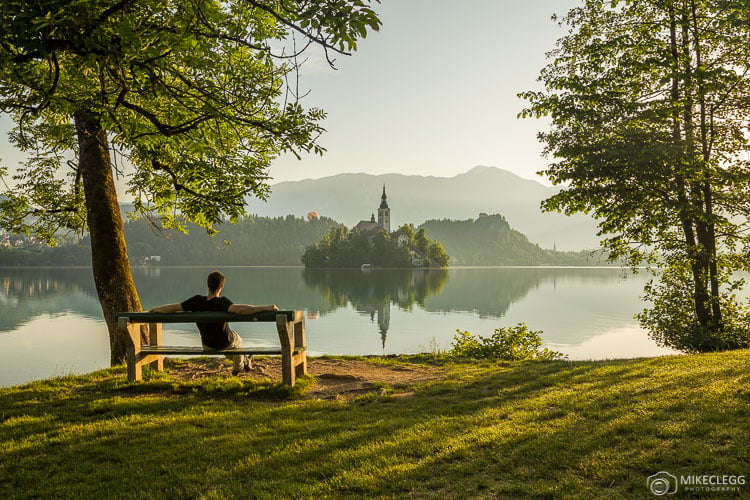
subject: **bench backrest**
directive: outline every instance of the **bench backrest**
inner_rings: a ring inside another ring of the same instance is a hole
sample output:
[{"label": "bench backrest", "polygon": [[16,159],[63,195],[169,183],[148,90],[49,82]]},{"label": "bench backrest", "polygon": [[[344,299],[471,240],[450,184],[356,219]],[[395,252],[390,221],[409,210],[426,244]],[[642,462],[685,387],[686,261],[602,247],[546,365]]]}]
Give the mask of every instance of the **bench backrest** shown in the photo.
[{"label": "bench backrest", "polygon": [[278,315],[286,315],[289,322],[294,320],[296,311],[292,310],[282,310],[278,311],[266,311],[250,315],[243,315],[225,312],[210,311],[194,312],[164,313],[138,312],[123,312],[117,314],[117,318],[129,318],[129,321],[140,323],[194,323],[199,322],[203,323],[224,322],[275,322]]}]

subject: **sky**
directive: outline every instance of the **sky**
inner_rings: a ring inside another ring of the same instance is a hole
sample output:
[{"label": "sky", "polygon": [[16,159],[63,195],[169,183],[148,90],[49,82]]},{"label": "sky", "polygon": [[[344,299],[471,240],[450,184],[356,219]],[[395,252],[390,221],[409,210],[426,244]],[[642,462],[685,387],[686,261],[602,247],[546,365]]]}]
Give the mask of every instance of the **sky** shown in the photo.
[{"label": "sky", "polygon": [[548,124],[542,120],[516,118],[526,103],[516,95],[522,91],[541,88],[536,80],[546,60],[545,55],[565,32],[550,17],[556,13],[561,15],[580,2],[576,0],[383,0],[375,9],[384,25],[362,41],[356,54],[337,57],[337,71],[329,70],[315,60],[303,71],[302,84],[311,93],[302,102],[307,106],[321,107],[329,114],[324,125],[327,131],[319,141],[328,150],[323,157],[305,156],[301,162],[289,154],[275,161],[269,173],[275,182],[320,177],[348,172],[397,173],[451,177],[479,165],[501,167],[522,177],[545,182],[535,173],[548,165],[535,134]]},{"label": "sky", "polygon": [[[563,14],[581,0],[382,0],[374,6],[383,24],[379,32],[371,32],[352,56],[336,56],[336,71],[332,70],[314,52],[302,70],[301,87],[310,92],[302,101],[303,106],[323,108],[328,115],[323,125],[327,131],[318,142],[328,150],[322,157],[310,154],[298,160],[290,153],[276,159],[270,169],[271,183],[322,177],[350,172],[389,173],[451,177],[479,165],[500,167],[525,178],[549,184],[535,173],[547,166],[535,134],[548,124],[543,120],[516,118],[526,103],[516,96],[522,91],[540,88],[536,80],[546,60],[545,54],[565,31],[550,19],[553,14]],[[0,158],[11,168],[22,158],[8,147],[4,134],[11,128],[8,116],[0,118]]]}]

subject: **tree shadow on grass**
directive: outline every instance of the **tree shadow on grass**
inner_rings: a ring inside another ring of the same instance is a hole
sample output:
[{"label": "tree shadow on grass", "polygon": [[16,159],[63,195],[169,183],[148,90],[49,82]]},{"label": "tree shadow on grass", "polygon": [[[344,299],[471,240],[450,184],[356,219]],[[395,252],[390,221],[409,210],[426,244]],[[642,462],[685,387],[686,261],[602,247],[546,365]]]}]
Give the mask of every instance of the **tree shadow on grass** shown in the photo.
[{"label": "tree shadow on grass", "polygon": [[266,402],[246,395],[243,389],[179,393],[158,378],[143,384],[126,384],[105,376],[100,380],[79,381],[83,388],[59,391],[57,401],[46,386],[0,395],[0,408],[5,408],[1,422],[4,464],[0,466],[0,476],[11,478],[0,492],[25,491],[31,496],[91,495],[109,491],[132,497],[254,496],[262,498],[326,496],[508,497],[527,496],[636,496],[646,494],[645,477],[664,469],[674,474],[744,474],[750,461],[750,418],[747,369],[750,354],[745,353],[626,361],[498,364],[490,370],[473,367],[456,368],[447,379],[410,387],[408,396],[373,393],[349,402],[299,400]]}]

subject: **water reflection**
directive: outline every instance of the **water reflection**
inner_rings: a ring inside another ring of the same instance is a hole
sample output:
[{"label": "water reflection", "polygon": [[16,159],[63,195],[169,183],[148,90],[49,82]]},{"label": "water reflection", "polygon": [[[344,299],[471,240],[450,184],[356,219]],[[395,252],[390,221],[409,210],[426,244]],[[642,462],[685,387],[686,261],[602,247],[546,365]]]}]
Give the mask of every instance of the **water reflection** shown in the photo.
[{"label": "water reflection", "polygon": [[[408,353],[428,350],[434,341],[442,349],[449,348],[457,328],[488,336],[495,328],[525,321],[531,329],[544,331],[543,340],[578,359],[662,354],[638,327],[632,315],[644,307],[639,298],[646,277],[624,280],[618,269],[492,268],[466,268],[446,270],[305,270],[301,268],[224,268],[228,283],[223,293],[237,303],[276,303],[283,309],[306,309],[308,321],[308,348],[316,354],[353,354]],[[12,372],[11,366],[59,366],[63,369],[87,370],[91,361],[103,366],[108,362],[106,332],[90,269],[0,269],[0,366]],[[183,300],[196,293],[204,293],[206,276],[213,268],[139,268],[132,270],[144,308]],[[274,330],[244,322],[236,328],[248,340],[273,344],[278,341]],[[172,342],[198,341],[193,325],[179,325],[171,333],[183,335]],[[58,348],[61,343],[70,347],[67,352]],[[36,371],[37,378],[50,375]],[[1,368],[0,385],[5,384]],[[98,341],[99,351],[91,350]]]},{"label": "water reflection", "polygon": [[[224,268],[228,283],[223,293],[237,303],[277,303],[281,308],[306,309],[309,318],[324,318],[338,310],[350,307],[376,324],[384,348],[392,320],[392,306],[406,312],[421,310],[431,313],[467,313],[482,319],[503,319],[513,304],[520,303],[532,292],[538,296],[547,294],[541,309],[535,310],[535,316],[560,317],[559,302],[576,303],[579,310],[593,309],[599,322],[616,305],[598,302],[599,294],[592,296],[590,290],[601,286],[609,295],[621,293],[610,285],[620,280],[619,271],[610,269],[532,268],[469,268],[445,270],[429,270],[377,269],[366,272],[358,270],[308,270],[300,268]],[[0,269],[0,331],[11,331],[39,316],[72,313],[101,321],[101,310],[97,301],[90,269]],[[204,293],[206,276],[213,268],[135,268],[133,273],[144,308],[182,300],[196,293]],[[586,282],[586,289],[578,291],[567,286],[572,282]],[[638,303],[638,289],[630,289],[628,301]],[[558,283],[566,284],[565,294],[548,295],[557,289]]]},{"label": "water reflection", "polygon": [[305,269],[302,275],[305,285],[314,290],[327,300],[330,305],[337,308],[345,307],[350,304],[359,313],[369,316],[371,320],[377,323],[383,349],[385,347],[390,321],[392,304],[405,311],[411,311],[415,304],[424,309],[425,299],[442,292],[448,280],[448,271],[435,269],[431,270],[417,269],[410,270],[396,269],[376,269],[365,272],[359,270]]},{"label": "water reflection", "polygon": [[584,280],[592,285],[616,282],[622,277],[618,269],[586,268],[535,268],[466,268],[449,270],[450,279],[446,280],[448,284],[442,292],[429,299],[424,305],[426,310],[432,312],[466,312],[476,314],[481,318],[503,318],[511,306],[521,300],[531,292],[549,283],[555,291],[558,282],[567,282],[571,280]]},{"label": "water reflection", "polygon": [[101,310],[95,300],[95,292],[92,275],[90,269],[1,269],[0,274],[0,331],[11,331],[43,314],[56,315],[69,311],[73,311],[85,317],[97,319],[101,317]]}]

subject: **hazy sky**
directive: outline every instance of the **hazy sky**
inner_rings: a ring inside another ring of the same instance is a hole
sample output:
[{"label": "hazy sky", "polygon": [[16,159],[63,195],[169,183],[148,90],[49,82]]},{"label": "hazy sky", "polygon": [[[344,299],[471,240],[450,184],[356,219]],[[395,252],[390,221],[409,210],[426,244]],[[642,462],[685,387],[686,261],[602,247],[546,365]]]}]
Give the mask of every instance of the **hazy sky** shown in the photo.
[{"label": "hazy sky", "polygon": [[[302,87],[311,91],[302,103],[307,107],[321,107],[329,114],[323,126],[328,130],[319,141],[328,150],[323,157],[308,155],[299,161],[291,155],[277,159],[269,170],[274,182],[322,177],[346,172],[397,173],[451,177],[478,165],[502,167],[526,178],[543,180],[534,173],[546,166],[535,134],[545,126],[545,121],[515,118],[526,104],[515,94],[538,87],[536,79],[545,62],[545,54],[564,32],[550,18],[554,13],[563,14],[581,0],[383,0],[375,7],[383,24],[380,32],[369,34],[352,57],[337,56],[338,71],[331,70],[313,54],[302,74]],[[8,167],[14,166],[19,158],[1,137],[0,156]],[[0,131],[3,137],[9,128],[9,119],[4,115],[0,120]]]},{"label": "hazy sky", "polygon": [[319,142],[329,150],[323,157],[309,156],[298,162],[291,154],[276,161],[270,172],[274,182],[326,176],[346,172],[391,173],[452,176],[478,165],[498,166],[524,177],[542,180],[534,174],[546,166],[536,134],[546,123],[540,120],[515,118],[526,104],[515,95],[521,91],[537,88],[536,79],[545,62],[545,54],[565,31],[549,18],[555,13],[562,14],[580,2],[575,0],[383,0],[376,8],[383,23],[381,30],[361,41],[359,50],[351,57],[340,56],[337,60],[338,71],[327,70],[313,61],[307,72],[303,67],[303,85],[312,92],[304,101],[307,106],[323,107],[329,115],[325,123],[327,132]]}]

